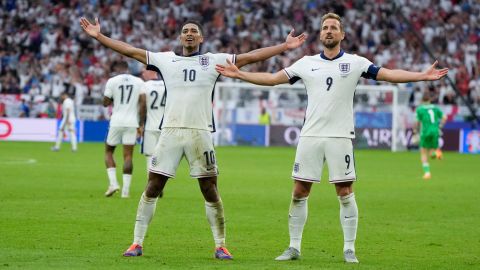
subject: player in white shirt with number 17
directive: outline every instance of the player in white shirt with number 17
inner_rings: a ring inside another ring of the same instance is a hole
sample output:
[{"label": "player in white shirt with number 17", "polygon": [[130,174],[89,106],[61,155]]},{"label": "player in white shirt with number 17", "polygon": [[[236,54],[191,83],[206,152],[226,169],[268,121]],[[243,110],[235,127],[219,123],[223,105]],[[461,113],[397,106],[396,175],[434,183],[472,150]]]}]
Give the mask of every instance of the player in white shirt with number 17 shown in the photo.
[{"label": "player in white shirt with number 17", "polygon": [[134,147],[136,142],[136,138],[142,136],[145,119],[145,92],[143,80],[130,74],[126,74],[128,70],[128,64],[124,61],[120,61],[114,64],[119,74],[109,79],[106,84],[105,89],[103,106],[107,107],[113,104],[112,114],[110,120],[108,133],[105,146],[105,162],[107,169],[107,173],[109,180],[109,186],[104,196],[110,197],[120,189],[116,176],[116,164],[114,158],[114,152],[117,144],[122,144],[124,161],[123,168],[123,185],[121,197],[125,198],[129,197],[129,192],[133,168],[133,164],[132,160]]},{"label": "player in white shirt with number 17", "polygon": [[303,230],[307,217],[307,201],[313,183],[319,183],[325,160],[329,168],[329,182],[335,185],[340,207],[340,219],[344,237],[344,260],[348,263],[358,263],[355,253],[355,243],[358,220],[358,211],[352,185],[356,177],[352,140],[355,136],[353,117],[353,98],[358,80],[362,77],[395,83],[426,80],[438,80],[447,74],[448,69],[435,69],[436,62],[429,68],[423,72],[413,72],[402,70],[391,70],[375,66],[366,58],[346,53],[339,46],[345,35],[340,17],[333,13],[329,13],[322,17],[322,26],[320,34],[320,40],[324,46],[324,50],[320,55],[306,56],[297,61],[292,65],[274,74],[266,73],[253,73],[241,71],[231,63],[226,66],[220,65],[216,68],[222,75],[237,78],[261,85],[274,85],[296,81],[302,79],[307,91],[308,101],[304,125],[301,132],[291,178],[295,179],[289,214],[289,220],[290,246],[276,260],[294,260],[300,258],[300,248]]}]

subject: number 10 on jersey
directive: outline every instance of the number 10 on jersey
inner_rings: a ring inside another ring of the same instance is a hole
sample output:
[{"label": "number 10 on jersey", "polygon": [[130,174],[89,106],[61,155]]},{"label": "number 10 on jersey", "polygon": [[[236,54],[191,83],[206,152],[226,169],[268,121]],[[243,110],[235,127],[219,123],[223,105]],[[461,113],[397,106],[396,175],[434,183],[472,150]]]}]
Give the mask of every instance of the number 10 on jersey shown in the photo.
[{"label": "number 10 on jersey", "polygon": [[196,75],[196,71],[193,69],[189,70],[187,69],[183,69],[184,76],[184,80],[186,83],[187,79],[192,82],[195,81]]}]

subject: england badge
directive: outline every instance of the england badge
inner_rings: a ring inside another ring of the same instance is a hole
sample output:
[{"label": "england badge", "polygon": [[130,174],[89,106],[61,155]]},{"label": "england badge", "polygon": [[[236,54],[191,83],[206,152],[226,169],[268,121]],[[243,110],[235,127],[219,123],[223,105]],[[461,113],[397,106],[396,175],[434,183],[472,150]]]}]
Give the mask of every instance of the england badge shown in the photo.
[{"label": "england badge", "polygon": [[209,64],[209,57],[207,56],[202,56],[204,55],[200,56],[199,57],[199,63],[204,71],[205,70],[208,68]]}]

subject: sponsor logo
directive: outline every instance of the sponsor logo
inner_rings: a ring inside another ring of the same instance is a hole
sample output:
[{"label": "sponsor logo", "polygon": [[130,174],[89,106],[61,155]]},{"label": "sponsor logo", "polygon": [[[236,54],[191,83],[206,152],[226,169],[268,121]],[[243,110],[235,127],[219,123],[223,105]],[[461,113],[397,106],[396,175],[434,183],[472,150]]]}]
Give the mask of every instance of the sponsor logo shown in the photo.
[{"label": "sponsor logo", "polygon": [[351,172],[346,172],[345,175],[348,175],[354,171],[349,171]]},{"label": "sponsor logo", "polygon": [[0,126],[4,126],[2,127],[0,127],[0,139],[9,137],[12,132],[13,129],[11,123],[9,121],[5,120],[1,119],[3,120],[0,120]]},{"label": "sponsor logo", "polygon": [[181,59],[172,59],[172,62],[177,62],[181,61]]},{"label": "sponsor logo", "polygon": [[352,215],[354,216],[344,216],[345,219],[354,218],[356,216]]},{"label": "sponsor logo", "polygon": [[320,69],[320,68],[312,68],[311,71],[321,70]]},{"label": "sponsor logo", "polygon": [[203,70],[207,69],[209,65],[209,57],[207,56],[199,56],[199,63],[201,66]]}]

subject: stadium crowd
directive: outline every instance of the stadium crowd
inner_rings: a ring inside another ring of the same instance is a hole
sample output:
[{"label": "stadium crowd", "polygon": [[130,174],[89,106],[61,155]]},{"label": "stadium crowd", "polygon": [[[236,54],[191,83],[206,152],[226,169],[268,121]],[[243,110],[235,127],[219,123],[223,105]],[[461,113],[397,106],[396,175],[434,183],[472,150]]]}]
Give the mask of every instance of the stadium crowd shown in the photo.
[{"label": "stadium crowd", "polygon": [[[332,11],[343,17],[346,35],[343,47],[345,51],[362,55],[382,67],[421,70],[433,62],[416,35],[420,37],[441,65],[450,67],[449,76],[463,96],[478,108],[480,101],[480,70],[479,66],[480,22],[480,2],[473,0],[426,0],[422,1],[406,0],[389,1],[379,0],[290,0],[278,1],[256,0],[191,0],[157,1],[109,0],[48,1],[4,0],[0,12],[0,94],[22,94],[22,116],[28,108],[29,117],[54,117],[52,110],[56,99],[65,91],[75,98],[75,104],[97,104],[102,100],[104,84],[110,75],[113,63],[121,57],[88,38],[80,29],[79,19],[82,15],[88,18],[100,17],[102,32],[109,36],[152,51],[174,50],[179,53],[178,28],[185,19],[195,19],[203,23],[206,39],[201,51],[240,53],[282,42],[292,27],[299,33],[306,31],[309,35],[309,39],[302,49],[289,51],[283,55],[249,66],[248,70],[267,70],[273,72],[292,63],[304,55],[319,53],[321,48],[318,36],[322,14]],[[445,80],[435,84],[405,85],[412,93],[411,102],[416,105],[421,92],[426,89],[432,91],[436,103],[461,105],[451,86]],[[142,67],[137,61],[129,61],[130,69],[133,74],[139,74]],[[5,114],[5,103],[0,99],[0,116]],[[373,81],[362,81],[366,84],[377,83]]]}]

